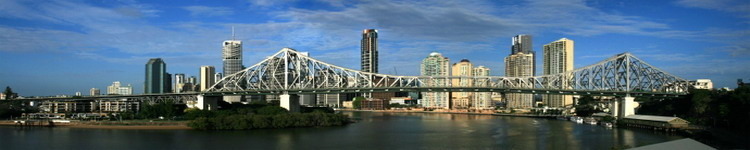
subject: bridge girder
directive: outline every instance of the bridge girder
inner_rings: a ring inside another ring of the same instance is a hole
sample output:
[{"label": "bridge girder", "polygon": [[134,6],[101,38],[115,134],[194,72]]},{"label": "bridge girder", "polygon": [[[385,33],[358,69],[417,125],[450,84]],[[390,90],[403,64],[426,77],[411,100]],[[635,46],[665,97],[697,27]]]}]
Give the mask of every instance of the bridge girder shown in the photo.
[{"label": "bridge girder", "polygon": [[[478,92],[534,93],[540,92],[554,94],[589,95],[685,95],[689,86],[688,81],[670,74],[648,64],[629,53],[619,54],[589,66],[558,74],[538,76],[518,77],[488,76],[401,76],[364,72],[337,66],[304,55],[291,48],[285,48],[256,64],[234,74],[226,76],[203,94],[210,95],[231,95],[287,93],[345,93],[361,91],[366,92],[373,92],[393,90],[404,91],[428,91],[433,90],[450,91],[474,90]],[[450,85],[452,80],[468,80],[473,83],[468,86]]]}]

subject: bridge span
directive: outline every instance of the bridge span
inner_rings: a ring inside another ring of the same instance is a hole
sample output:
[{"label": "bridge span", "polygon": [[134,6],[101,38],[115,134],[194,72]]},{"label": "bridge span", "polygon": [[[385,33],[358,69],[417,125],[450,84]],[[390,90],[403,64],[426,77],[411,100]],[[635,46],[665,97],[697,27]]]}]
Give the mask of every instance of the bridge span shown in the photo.
[{"label": "bridge span", "polygon": [[[633,96],[667,97],[687,94],[689,85],[688,81],[652,66],[629,53],[622,53],[606,59],[594,64],[563,73],[549,75],[520,77],[486,76],[406,76],[371,73],[346,68],[327,63],[310,57],[290,48],[283,49],[261,61],[239,72],[226,76],[206,91],[198,93],[156,94],[136,95],[114,95],[72,98],[40,98],[27,100],[57,100],[130,98],[150,102],[157,102],[170,99],[204,109],[216,108],[216,102],[224,96],[241,95],[263,95],[267,94],[280,95],[282,107],[286,108],[291,111],[296,111],[299,105],[295,95],[300,94],[368,93],[381,92],[483,92],[582,95],[613,96],[622,97],[622,102],[617,105],[627,109],[620,109],[618,116],[633,114],[633,110],[629,110],[633,102]],[[472,84],[466,85],[452,85],[451,81],[467,81]]]}]

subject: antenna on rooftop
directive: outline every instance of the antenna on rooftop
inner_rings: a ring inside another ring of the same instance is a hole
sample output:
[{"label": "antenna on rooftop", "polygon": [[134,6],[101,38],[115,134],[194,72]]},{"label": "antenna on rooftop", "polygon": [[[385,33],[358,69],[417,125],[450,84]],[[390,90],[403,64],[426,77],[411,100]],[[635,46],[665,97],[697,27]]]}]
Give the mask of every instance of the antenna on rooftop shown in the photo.
[{"label": "antenna on rooftop", "polygon": [[232,40],[235,40],[235,30],[233,25],[232,28]]}]

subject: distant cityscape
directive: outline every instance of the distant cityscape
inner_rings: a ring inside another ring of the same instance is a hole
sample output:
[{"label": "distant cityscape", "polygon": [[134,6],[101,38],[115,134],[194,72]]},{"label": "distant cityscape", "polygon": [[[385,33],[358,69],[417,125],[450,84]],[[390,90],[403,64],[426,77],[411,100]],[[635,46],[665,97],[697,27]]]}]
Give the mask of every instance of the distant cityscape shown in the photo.
[{"label": "distant cityscape", "polygon": [[[311,94],[299,94],[299,102],[300,106],[317,107],[352,108],[352,99],[361,96],[367,98],[363,109],[385,109],[390,104],[411,105],[428,109],[463,110],[494,110],[499,108],[528,110],[536,107],[540,107],[570,110],[579,96],[571,95],[557,95],[487,92],[375,92],[369,93]],[[167,70],[167,64],[162,58],[152,58],[145,63],[144,94],[189,93],[204,92],[220,81],[226,75],[231,75],[245,69],[243,63],[243,44],[241,40],[235,39],[234,28],[232,28],[232,39],[222,42],[222,72],[217,72],[214,66],[200,66],[198,77],[182,73],[171,74]],[[473,63],[468,59],[461,59],[457,62],[451,64],[451,59],[439,52],[431,52],[422,60],[420,72],[421,76],[490,76],[490,69],[482,65]],[[512,45],[509,49],[509,54],[504,57],[505,69],[505,77],[522,77],[538,75],[535,71],[537,67],[536,53],[532,46],[532,35],[522,34],[511,37]],[[573,40],[566,38],[562,38],[542,46],[542,75],[547,75],[563,73],[575,69],[574,62],[575,45]],[[378,73],[378,31],[374,29],[366,29],[362,31],[361,48],[361,71],[365,72]],[[133,86],[115,80],[107,89],[105,94],[96,88],[91,88],[88,96],[115,95],[133,95]],[[271,102],[280,100],[279,95],[247,95],[245,96],[224,96],[222,100],[232,103],[247,103],[257,101]],[[453,85],[468,86],[475,84],[481,84],[469,79],[461,79],[439,80],[430,84],[439,85],[449,83]],[[699,79],[691,82],[696,89],[713,89],[713,85],[710,79]],[[85,96],[80,92],[76,92],[74,96]],[[57,97],[71,97],[64,94]],[[369,103],[382,103],[376,106]],[[304,51],[305,56],[310,54]]]}]

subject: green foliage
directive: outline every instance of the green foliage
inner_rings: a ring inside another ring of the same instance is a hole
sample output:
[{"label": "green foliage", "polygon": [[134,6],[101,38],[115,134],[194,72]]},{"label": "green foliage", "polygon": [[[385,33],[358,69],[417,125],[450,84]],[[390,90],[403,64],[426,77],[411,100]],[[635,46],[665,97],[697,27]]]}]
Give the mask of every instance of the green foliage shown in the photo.
[{"label": "green foliage", "polygon": [[739,131],[750,132],[747,126],[750,126],[750,97],[750,87],[744,86],[738,88],[733,91],[691,89],[688,95],[675,98],[669,98],[651,99],[643,102],[638,111],[639,114],[659,115],[668,116],[677,116],[685,119],[689,121],[693,124],[716,127],[720,127],[738,130]]},{"label": "green foliage", "polygon": [[286,109],[278,106],[266,106],[259,109],[258,108],[257,114],[264,115],[269,115],[284,114],[288,112]]},{"label": "green foliage", "polygon": [[160,117],[169,118],[173,118],[179,116],[181,116],[184,111],[186,107],[185,105],[176,105],[174,102],[170,101],[166,101],[168,102],[159,103],[151,105],[142,105],[139,115],[141,118],[152,119]]},{"label": "green foliage", "polygon": [[611,116],[605,116],[599,121],[602,122],[609,122],[611,123],[615,121],[616,119],[615,117]]},{"label": "green foliage", "polygon": [[577,116],[588,117],[597,112],[601,112],[600,110],[596,110],[593,103],[595,102],[595,99],[591,96],[586,95],[578,99],[578,103],[575,107],[575,111]]},{"label": "green foliage", "polygon": [[326,126],[335,126],[347,124],[350,121],[348,116],[341,114],[327,113],[322,109],[314,109],[312,113],[290,113],[285,109],[278,106],[259,104],[254,105],[234,105],[232,109],[213,111],[189,109],[185,111],[185,118],[193,120],[188,123],[188,126],[195,129],[210,130],[240,130],[253,129],[276,128],[305,127]]},{"label": "green foliage", "polygon": [[6,100],[10,100],[14,98],[14,94],[12,90],[9,86],[6,86],[6,87],[3,93],[5,97],[3,98]]},{"label": "green foliage", "polygon": [[355,110],[356,109],[360,109],[361,107],[361,102],[364,100],[366,100],[366,98],[361,96],[357,97],[356,96],[353,100],[352,104]]},{"label": "green foliage", "polygon": [[33,113],[38,111],[35,107],[30,107],[23,102],[25,101],[13,100],[3,100],[1,101],[0,102],[0,118],[5,118],[16,117],[20,117],[22,113]]}]

